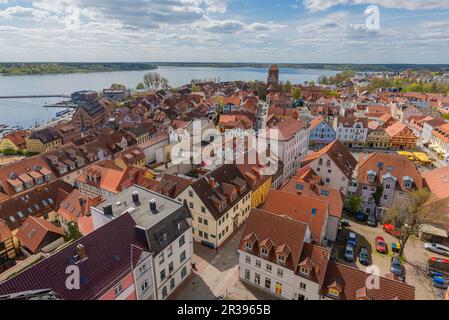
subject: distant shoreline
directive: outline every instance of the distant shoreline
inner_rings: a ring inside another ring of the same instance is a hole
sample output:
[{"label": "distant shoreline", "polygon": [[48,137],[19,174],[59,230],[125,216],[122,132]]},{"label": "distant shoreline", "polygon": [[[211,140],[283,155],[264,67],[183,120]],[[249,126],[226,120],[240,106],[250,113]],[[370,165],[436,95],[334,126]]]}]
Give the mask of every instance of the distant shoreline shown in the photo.
[{"label": "distant shoreline", "polygon": [[146,63],[54,63],[48,62],[50,63],[0,63],[0,76],[22,76],[45,75],[59,75],[81,73],[117,72],[126,71],[149,71],[158,69],[157,65]]},{"label": "distant shoreline", "polygon": [[[145,71],[156,70],[160,67],[178,67],[201,68],[263,68],[267,69],[273,64],[269,63],[221,63],[199,62],[147,62],[125,63],[79,63],[75,62],[65,63],[58,62],[32,63],[26,63],[19,62],[15,63],[0,63],[0,76],[7,76],[44,75],[56,75],[80,73],[112,72],[129,71]],[[449,71],[449,65],[445,64],[338,64],[316,63],[281,63],[277,64],[281,68],[323,70],[341,71],[372,72],[399,72],[409,69],[417,71],[444,72]]]}]

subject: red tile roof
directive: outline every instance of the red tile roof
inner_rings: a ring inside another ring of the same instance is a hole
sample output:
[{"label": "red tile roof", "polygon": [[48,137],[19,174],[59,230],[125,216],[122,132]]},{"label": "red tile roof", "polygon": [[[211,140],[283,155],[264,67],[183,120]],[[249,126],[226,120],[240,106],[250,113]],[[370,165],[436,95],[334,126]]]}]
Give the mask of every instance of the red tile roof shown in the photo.
[{"label": "red tile roof", "polygon": [[[403,185],[403,178],[407,176],[411,177],[413,180],[413,187],[419,189],[423,188],[423,179],[420,173],[417,169],[414,163],[409,160],[407,156],[402,156],[394,154],[378,153],[371,153],[373,154],[363,155],[360,158],[358,170],[357,181],[364,184],[372,184],[368,180],[368,171],[372,170],[376,172],[376,177],[373,183],[379,183],[381,178],[387,173],[391,173],[398,181],[396,188],[406,191]],[[382,163],[382,168],[378,168],[380,163]]]},{"label": "red tile roof", "polygon": [[[329,203],[329,214],[340,219],[342,214],[344,202],[344,196],[339,190],[330,188],[319,184],[306,182],[293,178],[283,185],[281,189],[283,191],[295,194],[305,197],[327,202]],[[297,186],[300,185],[302,189],[300,191]]]},{"label": "red tile roof", "polygon": [[311,162],[321,157],[326,153],[345,175],[348,179],[352,178],[353,171],[354,171],[357,165],[357,161],[341,142],[337,139],[320,150],[307,155],[301,163],[301,166],[305,166]]},{"label": "red tile roof", "polygon": [[328,289],[337,287],[340,292],[338,299],[345,300],[360,300],[364,299],[371,300],[415,300],[415,288],[402,282],[384,277],[379,277],[380,285],[379,289],[370,289],[366,288],[367,284],[367,279],[371,275],[363,271],[341,263],[329,262],[322,290],[322,294],[334,298],[328,294]]},{"label": "red tile roof", "polygon": [[[286,216],[277,215],[258,209],[252,209],[246,222],[240,243],[240,250],[249,252],[255,255],[261,255],[260,248],[263,243],[271,243],[272,247],[268,256],[263,258],[272,261],[276,261],[276,251],[283,249],[287,246],[290,253],[287,258],[285,266],[295,272],[299,263],[307,230],[307,225],[303,223]],[[245,249],[247,240],[255,241],[252,250]]]},{"label": "red tile roof", "polygon": [[280,215],[286,215],[309,226],[312,236],[315,240],[319,241],[323,238],[325,231],[325,223],[329,214],[329,203],[324,201],[309,197],[296,195],[296,193],[292,193],[279,190],[270,190],[265,203],[262,208],[263,210]]},{"label": "red tile roof", "polygon": [[35,253],[41,248],[64,236],[65,234],[62,229],[59,228],[47,221],[40,218],[29,216],[24,222],[19,230],[16,235],[17,239],[20,241],[21,245],[27,248],[33,253]]}]

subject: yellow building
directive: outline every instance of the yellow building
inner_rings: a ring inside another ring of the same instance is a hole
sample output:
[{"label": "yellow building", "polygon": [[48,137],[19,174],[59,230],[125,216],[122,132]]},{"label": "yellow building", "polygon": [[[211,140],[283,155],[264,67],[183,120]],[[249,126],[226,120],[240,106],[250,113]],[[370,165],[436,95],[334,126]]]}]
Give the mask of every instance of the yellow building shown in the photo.
[{"label": "yellow building", "polygon": [[131,166],[139,167],[140,168],[144,168],[146,164],[144,152],[138,147],[136,146],[133,147],[129,148],[126,150],[119,153],[114,160],[115,165],[119,167],[124,170],[128,167]]},{"label": "yellow building", "polygon": [[186,202],[189,208],[193,218],[193,236],[194,240],[206,246],[214,248],[220,247],[231,235],[239,229],[246,220],[251,210],[251,189],[247,182],[235,165],[225,165],[202,177],[187,187],[177,198],[179,201]]},{"label": "yellow building", "polygon": [[10,150],[16,152],[25,150],[26,148],[26,137],[30,135],[30,131],[26,130],[19,130],[4,136],[0,141],[0,152],[5,152],[3,151]]},{"label": "yellow building", "polygon": [[56,149],[62,146],[62,139],[56,134],[52,131],[48,129],[44,129],[42,130],[33,132],[27,139],[26,142],[27,147],[27,151],[31,153],[41,153],[52,150]]},{"label": "yellow building", "polygon": [[259,165],[241,164],[236,165],[249,184],[252,190],[251,203],[252,208],[259,208],[265,202],[268,192],[272,186],[272,176],[263,174],[263,167]]},{"label": "yellow building", "polygon": [[0,140],[0,152],[6,151],[7,150],[11,150],[16,152],[19,151],[19,148],[9,139],[4,138]]}]

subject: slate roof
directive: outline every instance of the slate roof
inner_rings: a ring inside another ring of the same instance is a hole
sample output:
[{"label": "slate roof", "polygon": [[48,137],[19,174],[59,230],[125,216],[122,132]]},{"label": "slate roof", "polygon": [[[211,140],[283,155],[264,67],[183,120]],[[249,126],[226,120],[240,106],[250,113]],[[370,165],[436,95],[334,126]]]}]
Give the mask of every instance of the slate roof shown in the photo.
[{"label": "slate roof", "polygon": [[[237,167],[236,165],[226,164],[202,177],[193,183],[192,187],[203,202],[209,211],[217,220],[251,191],[244,177]],[[242,184],[247,186],[246,190],[233,201],[231,203],[225,196],[226,191],[223,188],[223,184],[231,185]],[[214,203],[214,199],[226,199],[226,207],[220,211]],[[217,187],[215,191],[212,189],[209,182],[210,178],[214,178]]]},{"label": "slate roof", "polygon": [[78,104],[79,107],[84,109],[88,115],[89,114],[92,118],[93,117],[105,111],[104,107],[97,101],[90,101],[86,102],[82,102]]}]

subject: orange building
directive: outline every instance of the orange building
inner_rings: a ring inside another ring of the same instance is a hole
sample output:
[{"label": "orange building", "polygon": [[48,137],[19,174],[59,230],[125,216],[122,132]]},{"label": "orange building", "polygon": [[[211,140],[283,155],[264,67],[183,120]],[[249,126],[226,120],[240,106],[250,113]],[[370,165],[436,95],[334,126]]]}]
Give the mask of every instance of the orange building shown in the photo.
[{"label": "orange building", "polygon": [[398,122],[385,129],[385,131],[391,139],[391,148],[395,149],[406,150],[411,150],[415,149],[417,139],[412,130],[407,127],[403,124]]}]

